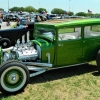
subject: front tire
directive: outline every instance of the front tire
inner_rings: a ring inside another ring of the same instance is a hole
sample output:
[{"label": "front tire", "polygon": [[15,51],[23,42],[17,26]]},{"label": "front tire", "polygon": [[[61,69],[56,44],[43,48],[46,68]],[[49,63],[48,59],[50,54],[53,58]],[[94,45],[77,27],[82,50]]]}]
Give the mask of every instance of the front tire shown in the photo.
[{"label": "front tire", "polygon": [[23,90],[27,85],[29,80],[29,72],[27,67],[23,64],[17,61],[12,61],[14,62],[9,62],[3,65],[0,70],[0,88],[1,92],[6,93],[10,93],[11,94],[16,93]]}]

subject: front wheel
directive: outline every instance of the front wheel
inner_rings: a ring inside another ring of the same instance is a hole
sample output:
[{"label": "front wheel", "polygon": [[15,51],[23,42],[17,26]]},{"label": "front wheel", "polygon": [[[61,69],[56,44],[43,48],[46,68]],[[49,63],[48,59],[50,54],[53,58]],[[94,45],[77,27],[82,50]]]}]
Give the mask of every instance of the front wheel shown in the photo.
[{"label": "front wheel", "polygon": [[27,86],[29,79],[29,72],[27,67],[23,64],[17,61],[12,61],[14,62],[9,62],[3,65],[0,69],[0,88],[1,92],[6,93],[10,93],[11,94],[21,91]]}]

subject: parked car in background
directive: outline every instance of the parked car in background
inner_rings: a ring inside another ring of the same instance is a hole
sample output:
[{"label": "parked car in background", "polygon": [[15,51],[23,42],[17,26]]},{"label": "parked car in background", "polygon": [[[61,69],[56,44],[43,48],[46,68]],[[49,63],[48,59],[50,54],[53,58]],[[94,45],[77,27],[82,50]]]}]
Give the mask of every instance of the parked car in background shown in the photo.
[{"label": "parked car in background", "polygon": [[17,15],[13,14],[7,14],[3,16],[3,21],[7,21],[6,20],[8,17],[10,21],[17,21],[18,18]]},{"label": "parked car in background", "polygon": [[30,17],[30,21],[33,22],[35,22],[35,15],[34,17]]},{"label": "parked car in background", "polygon": [[41,19],[41,21],[46,21],[47,20],[46,16],[45,16],[41,14],[42,15],[39,15]]},{"label": "parked car in background", "polygon": [[49,17],[49,19],[61,19],[61,16],[58,16],[54,14],[50,14]]},{"label": "parked car in background", "polygon": [[24,35],[25,36],[25,40],[24,40],[26,43],[27,39],[27,31],[29,34],[29,39],[33,39],[34,22],[33,24],[33,22],[29,23],[30,22],[25,22],[27,23],[22,24],[17,27],[9,29],[1,30],[0,31],[0,47],[2,47],[4,49],[8,48],[12,46],[15,46],[17,40],[20,39],[21,42],[22,40],[22,36]]},{"label": "parked car in background", "polygon": [[17,22],[17,26],[22,25],[27,21],[27,18],[21,17],[19,16],[17,20],[19,20]]}]

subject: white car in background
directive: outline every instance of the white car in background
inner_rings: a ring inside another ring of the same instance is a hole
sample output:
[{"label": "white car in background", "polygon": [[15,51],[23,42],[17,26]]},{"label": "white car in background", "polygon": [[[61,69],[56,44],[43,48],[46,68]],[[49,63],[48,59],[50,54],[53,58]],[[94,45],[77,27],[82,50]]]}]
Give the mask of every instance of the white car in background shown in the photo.
[{"label": "white car in background", "polygon": [[35,22],[35,17],[31,17],[30,20],[31,22]]}]

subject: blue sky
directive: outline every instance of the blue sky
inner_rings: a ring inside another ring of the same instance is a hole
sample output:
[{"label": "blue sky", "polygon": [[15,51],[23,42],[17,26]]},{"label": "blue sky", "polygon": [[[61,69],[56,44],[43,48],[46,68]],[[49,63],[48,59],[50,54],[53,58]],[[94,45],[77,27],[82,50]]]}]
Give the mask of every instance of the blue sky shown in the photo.
[{"label": "blue sky", "polygon": [[69,10],[75,12],[73,13],[82,12],[80,11],[85,12],[87,13],[88,9],[92,11],[94,13],[100,13],[100,0],[5,0],[0,0],[0,8],[2,8],[6,11],[8,11],[8,1],[9,1],[9,7],[11,8],[15,6],[20,7],[32,6],[37,9],[40,8],[46,8],[49,13],[50,13],[53,8],[60,8],[64,10],[69,11]]}]

